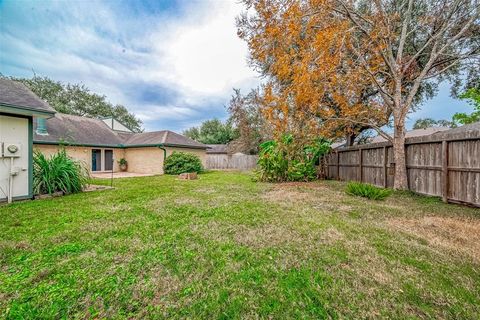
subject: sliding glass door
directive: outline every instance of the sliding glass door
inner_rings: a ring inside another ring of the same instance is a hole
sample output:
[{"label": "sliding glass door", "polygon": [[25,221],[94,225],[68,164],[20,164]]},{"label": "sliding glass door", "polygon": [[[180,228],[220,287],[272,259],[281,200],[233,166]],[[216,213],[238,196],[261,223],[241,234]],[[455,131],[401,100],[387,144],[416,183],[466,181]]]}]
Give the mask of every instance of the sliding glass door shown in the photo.
[{"label": "sliding glass door", "polygon": [[102,154],[101,149],[92,149],[92,171],[102,171]]},{"label": "sliding glass door", "polygon": [[104,171],[109,171],[113,170],[113,150],[104,150],[104,157],[105,161],[104,166]]}]

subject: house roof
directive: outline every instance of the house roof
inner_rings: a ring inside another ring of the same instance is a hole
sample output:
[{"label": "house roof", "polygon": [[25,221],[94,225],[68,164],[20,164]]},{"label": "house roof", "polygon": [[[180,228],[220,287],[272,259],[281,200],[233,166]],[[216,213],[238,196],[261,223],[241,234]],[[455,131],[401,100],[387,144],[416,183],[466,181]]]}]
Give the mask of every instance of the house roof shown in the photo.
[{"label": "house roof", "polygon": [[197,142],[174,132],[168,130],[142,133],[133,133],[119,132],[112,130],[103,120],[58,113],[53,117],[46,120],[46,127],[47,135],[41,135],[36,132],[37,124],[34,122],[34,143],[53,144],[57,144],[62,143],[74,145],[104,146],[113,147],[135,147],[159,145],[207,149],[206,145]]},{"label": "house roof", "polygon": [[207,146],[177,133],[167,130],[162,131],[148,132],[141,133],[125,134],[125,133],[120,135],[127,139],[124,141],[125,146],[142,145],[163,144],[169,146],[186,146],[194,148],[199,148],[206,149]]},{"label": "house roof", "polygon": [[433,134],[431,138],[440,139],[452,139],[450,140],[469,138],[476,138],[480,137],[480,122],[476,122],[471,124],[465,125],[455,128]]},{"label": "house roof", "polygon": [[[411,138],[424,136],[428,136],[434,134],[438,132],[450,130],[449,128],[443,127],[427,127],[429,128],[421,129],[416,129],[408,131],[406,133],[405,137],[407,138]],[[370,143],[375,143],[384,142],[388,141],[383,137],[379,135],[372,139]]]},{"label": "house roof", "polygon": [[227,154],[228,152],[228,145],[226,144],[207,144],[207,149],[206,153],[209,154]]},{"label": "house roof", "polygon": [[64,143],[69,144],[96,145],[109,145],[111,146],[123,144],[123,139],[114,131],[109,128],[102,120],[72,115],[58,113],[53,117],[46,120],[46,130],[49,135],[41,135],[36,132],[37,124],[38,123],[34,122],[34,142]]},{"label": "house roof", "polygon": [[17,108],[31,111],[34,113],[41,113],[54,114],[55,110],[47,103],[34,94],[33,92],[20,82],[15,81],[3,78],[0,78],[0,104],[15,108]]}]

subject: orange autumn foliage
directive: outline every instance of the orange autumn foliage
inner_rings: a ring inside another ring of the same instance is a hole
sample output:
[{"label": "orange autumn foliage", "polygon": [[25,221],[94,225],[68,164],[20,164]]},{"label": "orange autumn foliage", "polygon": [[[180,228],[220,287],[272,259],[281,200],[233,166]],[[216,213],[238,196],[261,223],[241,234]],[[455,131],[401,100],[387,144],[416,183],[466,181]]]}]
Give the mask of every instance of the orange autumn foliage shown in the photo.
[{"label": "orange autumn foliage", "polygon": [[[238,35],[248,43],[251,65],[267,78],[262,91],[262,112],[273,128],[277,137],[288,131],[298,137],[312,138],[320,135],[331,138],[355,134],[368,127],[370,123],[380,126],[388,121],[389,115],[381,105],[371,79],[352,59],[345,59],[351,52],[353,37],[348,31],[350,24],[345,19],[341,19],[329,8],[333,3],[329,0],[244,0],[249,10],[238,19]],[[380,70],[385,67],[382,60],[373,55],[370,62]]]}]

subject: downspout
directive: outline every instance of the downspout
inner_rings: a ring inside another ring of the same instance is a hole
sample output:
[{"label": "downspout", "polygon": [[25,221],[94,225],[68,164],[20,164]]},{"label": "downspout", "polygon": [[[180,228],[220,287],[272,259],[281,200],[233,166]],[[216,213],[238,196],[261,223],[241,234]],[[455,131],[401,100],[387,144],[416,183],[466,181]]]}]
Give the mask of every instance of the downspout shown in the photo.
[{"label": "downspout", "polygon": [[164,157],[163,162],[164,164],[167,156],[167,150],[165,148],[161,143],[159,146],[158,144],[158,148],[162,150],[163,150],[164,154]]}]

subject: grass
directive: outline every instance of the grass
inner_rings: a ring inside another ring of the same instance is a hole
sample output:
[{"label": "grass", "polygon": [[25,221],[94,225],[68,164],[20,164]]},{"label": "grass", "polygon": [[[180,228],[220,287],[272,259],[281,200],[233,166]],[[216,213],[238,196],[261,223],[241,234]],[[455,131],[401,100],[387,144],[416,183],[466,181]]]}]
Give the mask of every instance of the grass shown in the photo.
[{"label": "grass", "polygon": [[392,194],[392,190],[390,189],[380,188],[370,184],[352,181],[347,183],[346,190],[347,194],[352,195],[363,197],[373,200],[383,200]]},{"label": "grass", "polygon": [[0,206],[0,317],[13,319],[54,318],[203,318],[207,319],[286,318],[429,318],[474,319],[480,318],[480,213],[478,209],[443,204],[439,200],[405,193],[393,193],[386,201],[378,202],[345,194],[345,184],[333,181],[306,183],[266,184],[252,182],[248,174],[215,172],[203,174],[195,181],[180,181],[171,176],[147,177],[116,180],[114,190],[69,195],[65,197]]}]

